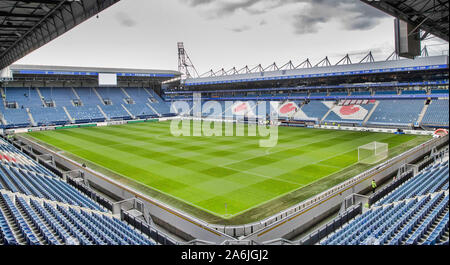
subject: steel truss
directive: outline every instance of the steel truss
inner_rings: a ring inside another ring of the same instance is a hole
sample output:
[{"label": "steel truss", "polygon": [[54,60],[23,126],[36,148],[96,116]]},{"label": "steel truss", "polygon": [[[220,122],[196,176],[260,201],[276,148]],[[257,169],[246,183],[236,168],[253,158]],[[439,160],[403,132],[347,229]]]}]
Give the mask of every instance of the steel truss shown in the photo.
[{"label": "steel truss", "polygon": [[[266,67],[264,67],[260,64],[250,69],[248,65],[238,70],[235,66],[229,70],[226,70],[223,68],[217,71],[211,70],[199,76],[202,77],[209,77],[226,76],[239,74],[258,73],[266,72],[270,71],[291,70],[306,68],[321,67],[331,67],[332,65],[327,55],[326,57],[313,66],[308,58],[299,64],[300,65],[295,66],[291,60],[285,64],[280,67],[274,62]],[[353,64],[352,60],[349,54],[346,54],[343,58],[338,61],[335,65],[346,65]],[[357,63],[368,63],[375,62],[375,60],[371,51],[370,51]],[[397,60],[402,59],[396,56],[395,51],[385,60]],[[429,56],[425,47],[422,52],[422,56]]]},{"label": "steel truss", "polygon": [[449,0],[371,0],[361,0],[361,1],[378,9],[413,25],[416,30],[422,29],[425,33],[422,39],[426,38],[428,34],[432,34],[444,40],[449,41]]},{"label": "steel truss", "polygon": [[86,20],[98,14],[105,9],[121,0],[27,0],[17,1],[5,0],[0,2],[0,69],[5,68],[34,50],[44,45],[68,31]]}]

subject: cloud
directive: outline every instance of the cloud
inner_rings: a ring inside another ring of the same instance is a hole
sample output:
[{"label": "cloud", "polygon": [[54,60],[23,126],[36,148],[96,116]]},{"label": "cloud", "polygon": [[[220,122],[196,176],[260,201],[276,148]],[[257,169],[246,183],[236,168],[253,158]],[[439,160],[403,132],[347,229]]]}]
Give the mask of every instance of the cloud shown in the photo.
[{"label": "cloud", "polygon": [[188,5],[196,7],[194,6],[196,6],[208,4],[214,1],[212,0],[182,0],[182,2],[186,2]]},{"label": "cloud", "polygon": [[336,21],[343,28],[347,30],[368,30],[373,28],[378,25],[381,19],[386,17],[387,15],[359,1],[351,0],[342,0],[338,1],[332,0],[291,0],[294,1],[304,3],[304,7],[294,16],[293,23],[296,34],[314,33],[319,31],[321,24],[333,21]]},{"label": "cloud", "polygon": [[136,25],[137,23],[135,20],[126,13],[122,12],[118,12],[115,16],[116,18],[122,26],[127,27],[132,27]]},{"label": "cloud", "polygon": [[263,14],[278,6],[281,6],[282,0],[179,0],[192,7],[201,8],[206,8],[210,12],[217,18],[222,17],[233,14],[241,10],[253,15]]},{"label": "cloud", "polygon": [[284,7],[291,5],[290,9],[291,11],[289,20],[294,29],[294,33],[301,34],[315,33],[320,30],[322,24],[336,21],[343,29],[350,30],[368,30],[373,28],[379,24],[381,19],[386,17],[387,15],[376,9],[356,0],[260,0],[179,0],[190,6],[205,10],[210,18],[220,18],[233,15],[239,11],[245,12],[250,15],[259,15],[268,13],[278,8]]},{"label": "cloud", "polygon": [[250,30],[251,28],[250,26],[246,25],[244,26],[239,27],[231,28],[231,31],[238,33],[239,33]]}]

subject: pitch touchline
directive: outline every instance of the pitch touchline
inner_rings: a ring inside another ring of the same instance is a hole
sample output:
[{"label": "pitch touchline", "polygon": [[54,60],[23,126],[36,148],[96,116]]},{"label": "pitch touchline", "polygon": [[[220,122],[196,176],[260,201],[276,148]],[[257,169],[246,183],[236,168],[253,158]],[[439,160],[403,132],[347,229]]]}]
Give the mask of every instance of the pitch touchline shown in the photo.
[{"label": "pitch touchline", "polygon": [[[185,203],[201,209],[214,215],[215,215],[224,216],[206,209],[200,206],[193,202],[189,202],[182,199],[176,196],[171,195],[156,188],[140,182],[136,180],[116,172],[108,168],[107,169],[125,178],[141,184],[145,186],[150,187],[155,190],[162,193],[175,198]],[[261,177],[268,179],[275,179],[280,181],[281,182],[290,183],[302,187],[302,185],[298,183],[280,179],[268,177],[269,176],[261,175],[256,173],[245,171],[240,171],[242,172],[253,175]],[[293,191],[289,191],[274,198],[268,201],[263,202],[255,206],[240,212],[231,215],[231,217],[254,208],[261,204],[266,203]],[[334,156],[330,157],[317,161],[317,163],[321,162],[328,159],[338,156],[342,154],[350,151],[353,150],[352,148],[351,150],[342,152]],[[120,144],[116,144],[110,145],[109,146],[127,145],[124,143]],[[89,160],[92,163],[104,168],[106,167],[99,165],[96,163]],[[234,169],[228,167],[222,166],[225,168],[231,169],[234,170]],[[340,167],[330,166],[331,167],[339,168]],[[81,150],[85,150],[82,148],[78,149]],[[253,159],[251,158],[250,158],[246,160]],[[301,145],[299,146],[303,146],[305,145]],[[351,164],[354,165],[355,163]],[[327,175],[328,176],[332,174]],[[312,143],[307,143],[310,144]],[[70,153],[72,152],[67,152]]]}]

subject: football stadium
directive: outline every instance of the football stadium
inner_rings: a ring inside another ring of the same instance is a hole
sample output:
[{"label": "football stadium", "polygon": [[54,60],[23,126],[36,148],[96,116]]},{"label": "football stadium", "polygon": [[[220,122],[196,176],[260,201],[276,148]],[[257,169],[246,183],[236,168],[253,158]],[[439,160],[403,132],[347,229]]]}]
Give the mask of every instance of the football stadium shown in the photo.
[{"label": "football stadium", "polygon": [[182,42],[178,42],[178,70],[151,69],[17,64],[18,60],[116,4],[119,0],[41,1],[0,1],[0,91],[2,98],[0,112],[0,245],[384,245],[448,245],[449,239],[449,65],[448,46],[446,54],[430,55],[421,43],[430,34],[448,42],[449,1],[356,1],[395,18],[395,51],[386,59],[376,59],[369,50],[358,58],[348,55],[333,63],[327,56],[319,62],[303,61],[297,66],[291,61],[281,66],[277,65],[235,68],[198,74]]}]

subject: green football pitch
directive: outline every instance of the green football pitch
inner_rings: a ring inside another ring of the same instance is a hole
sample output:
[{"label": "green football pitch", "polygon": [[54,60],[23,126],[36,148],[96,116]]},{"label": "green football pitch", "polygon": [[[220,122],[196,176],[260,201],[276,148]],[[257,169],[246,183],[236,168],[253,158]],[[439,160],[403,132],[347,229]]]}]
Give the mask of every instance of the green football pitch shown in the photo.
[{"label": "green football pitch", "polygon": [[[259,147],[260,137],[242,136],[201,137],[187,136],[175,137],[170,134],[170,122],[132,124],[104,127],[81,128],[27,133],[35,140],[62,151],[66,155],[78,161],[86,162],[88,166],[117,179],[154,197],[199,217],[204,217],[211,222],[224,223],[228,220],[245,223],[278,211],[335,185],[372,166],[358,164],[357,147],[375,141],[389,144],[389,157],[396,155],[431,138],[430,137],[409,135],[300,128],[279,127],[278,145],[271,148]],[[253,213],[243,219],[235,218],[246,213]]]}]

